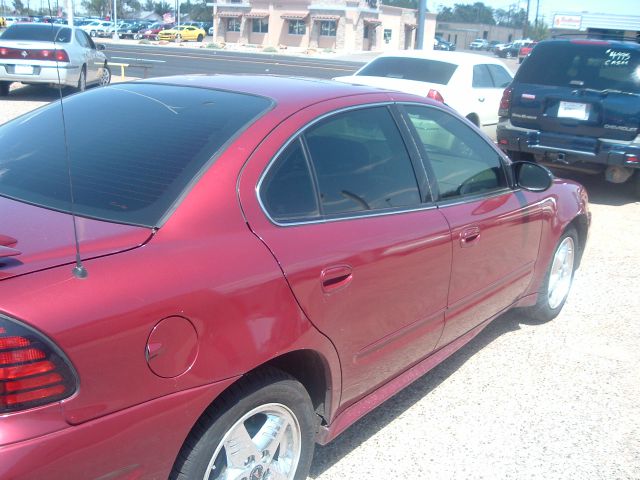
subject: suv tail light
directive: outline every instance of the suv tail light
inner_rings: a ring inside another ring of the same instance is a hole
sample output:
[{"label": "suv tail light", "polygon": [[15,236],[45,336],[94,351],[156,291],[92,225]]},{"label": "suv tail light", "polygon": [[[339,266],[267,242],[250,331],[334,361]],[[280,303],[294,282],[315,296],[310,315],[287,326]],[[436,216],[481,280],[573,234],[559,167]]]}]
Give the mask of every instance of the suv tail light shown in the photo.
[{"label": "suv tail light", "polygon": [[427,99],[428,98],[435,100],[439,102],[444,103],[444,99],[438,90],[432,89],[430,89],[427,95]]},{"label": "suv tail light", "polygon": [[77,378],[74,370],[58,348],[41,334],[27,326],[0,315],[0,414],[36,407],[57,401],[72,395],[77,390]]},{"label": "suv tail light", "polygon": [[500,103],[498,113],[499,117],[505,117],[509,115],[509,111],[511,103],[512,89],[513,88],[509,87],[504,90]]}]

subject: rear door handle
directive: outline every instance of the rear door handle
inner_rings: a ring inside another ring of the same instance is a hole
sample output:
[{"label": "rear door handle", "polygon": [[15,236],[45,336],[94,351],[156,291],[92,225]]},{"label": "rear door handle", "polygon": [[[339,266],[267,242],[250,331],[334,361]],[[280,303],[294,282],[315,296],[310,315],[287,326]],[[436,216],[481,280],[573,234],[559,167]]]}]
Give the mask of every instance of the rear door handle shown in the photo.
[{"label": "rear door handle", "polygon": [[326,294],[332,293],[345,287],[352,281],[352,267],[348,265],[341,265],[326,268],[321,271],[321,279],[322,289]]},{"label": "rear door handle", "polygon": [[471,227],[467,227],[463,229],[460,233],[460,244],[462,248],[470,247],[474,245],[479,241],[481,232],[479,226],[473,226]]},{"label": "rear door handle", "polygon": [[478,100],[479,102],[483,102],[485,101],[485,97],[479,97]]}]

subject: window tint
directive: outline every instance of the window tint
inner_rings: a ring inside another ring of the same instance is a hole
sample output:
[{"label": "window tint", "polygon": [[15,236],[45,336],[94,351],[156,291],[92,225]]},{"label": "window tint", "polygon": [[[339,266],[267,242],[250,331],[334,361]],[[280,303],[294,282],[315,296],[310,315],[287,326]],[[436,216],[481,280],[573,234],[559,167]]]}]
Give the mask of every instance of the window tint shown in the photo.
[{"label": "window tint", "polygon": [[608,89],[619,90],[635,93],[640,93],[640,50],[622,45],[561,42],[538,43],[525,63],[520,68],[517,74],[518,82],[524,83],[577,88],[588,88],[600,90]]},{"label": "window tint", "polygon": [[386,107],[376,107],[336,114],[311,128],[304,134],[316,173],[322,209],[324,214],[331,215],[420,205],[420,197],[414,172],[405,146],[395,123]]},{"label": "window tint", "polygon": [[512,80],[511,76],[507,70],[500,65],[488,64],[487,67],[493,79],[494,86],[497,88],[506,88],[510,84]]},{"label": "window tint", "polygon": [[461,121],[448,113],[436,109],[416,106],[406,106],[406,111],[424,147],[425,153],[435,175],[441,199],[492,191],[506,187],[507,181],[498,153],[488,145],[486,141]]},{"label": "window tint", "polygon": [[[90,90],[81,95],[68,97],[63,100],[76,211],[78,215],[143,226],[155,226],[201,169],[224,145],[271,105],[271,101],[265,98],[206,89],[163,85],[130,83]],[[70,211],[69,181],[59,101],[0,126],[0,195],[66,212]],[[100,122],[87,121],[87,112],[100,112]],[[136,115],[121,115],[125,111],[135,111]]]},{"label": "window tint", "polygon": [[362,76],[376,76],[419,81],[447,85],[457,67],[458,66],[450,63],[432,60],[400,57],[380,57],[367,65],[355,75]]},{"label": "window tint", "polygon": [[487,68],[485,64],[475,65],[473,68],[473,75],[472,88],[494,88],[493,81]]},{"label": "window tint", "polygon": [[288,146],[270,168],[262,183],[260,190],[260,197],[266,210],[273,219],[280,222],[291,222],[304,219],[308,220],[319,216],[319,210],[311,176],[301,144],[299,139]]},{"label": "window tint", "polygon": [[81,30],[76,30],[75,33],[76,41],[82,46],[86,48],[91,48],[91,47],[88,41],[85,33]]},{"label": "window tint", "polygon": [[50,24],[37,25],[27,24],[15,24],[6,29],[2,36],[2,40],[24,40],[37,41],[67,43],[71,42],[71,29],[65,27],[57,26]]}]

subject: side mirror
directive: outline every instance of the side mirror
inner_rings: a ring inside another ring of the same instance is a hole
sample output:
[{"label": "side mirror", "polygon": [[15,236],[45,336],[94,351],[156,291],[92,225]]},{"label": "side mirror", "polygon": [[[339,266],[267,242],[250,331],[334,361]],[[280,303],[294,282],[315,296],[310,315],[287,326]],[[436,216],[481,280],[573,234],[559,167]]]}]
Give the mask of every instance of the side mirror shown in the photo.
[{"label": "side mirror", "polygon": [[104,44],[97,44],[96,46],[97,50],[105,50],[105,48],[106,48]]},{"label": "side mirror", "polygon": [[536,163],[524,161],[519,161],[512,164],[515,179],[517,185],[526,190],[537,192],[541,192],[550,188],[554,179],[552,172],[547,168]]}]

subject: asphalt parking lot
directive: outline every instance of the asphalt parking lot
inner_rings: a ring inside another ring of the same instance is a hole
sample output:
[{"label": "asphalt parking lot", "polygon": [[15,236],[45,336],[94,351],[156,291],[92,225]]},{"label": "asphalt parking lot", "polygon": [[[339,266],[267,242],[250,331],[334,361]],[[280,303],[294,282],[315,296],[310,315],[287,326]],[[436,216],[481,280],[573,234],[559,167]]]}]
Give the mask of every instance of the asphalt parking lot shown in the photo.
[{"label": "asphalt parking lot", "polygon": [[[516,311],[497,319],[469,345],[354,425],[329,445],[317,448],[310,477],[319,480],[337,480],[385,477],[391,479],[429,478],[446,479],[640,479],[640,348],[640,272],[640,252],[637,245],[640,234],[640,202],[633,198],[629,186],[606,184],[598,178],[570,176],[585,183],[590,193],[593,222],[588,247],[565,309],[556,320],[543,324],[533,324]],[[54,99],[50,90],[39,87],[22,87],[0,103],[0,121],[5,121]]]}]

